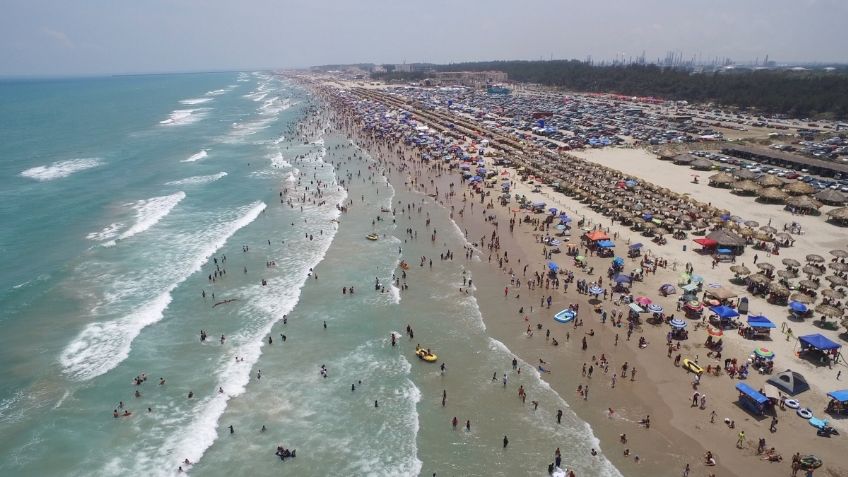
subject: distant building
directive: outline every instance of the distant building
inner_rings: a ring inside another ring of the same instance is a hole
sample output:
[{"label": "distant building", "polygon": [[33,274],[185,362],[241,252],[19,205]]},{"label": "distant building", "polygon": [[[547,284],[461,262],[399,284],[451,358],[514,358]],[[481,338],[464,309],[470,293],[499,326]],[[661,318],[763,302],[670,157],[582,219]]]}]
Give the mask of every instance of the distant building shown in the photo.
[{"label": "distant building", "polygon": [[435,81],[442,85],[460,85],[472,87],[481,87],[498,83],[503,83],[508,81],[508,77],[507,73],[499,71],[482,71],[478,72],[466,71],[459,71],[457,72],[438,72],[434,73]]},{"label": "distant building", "polygon": [[394,66],[394,70],[395,72],[404,73],[411,73],[413,70],[413,65],[404,63],[402,64],[395,64]]}]

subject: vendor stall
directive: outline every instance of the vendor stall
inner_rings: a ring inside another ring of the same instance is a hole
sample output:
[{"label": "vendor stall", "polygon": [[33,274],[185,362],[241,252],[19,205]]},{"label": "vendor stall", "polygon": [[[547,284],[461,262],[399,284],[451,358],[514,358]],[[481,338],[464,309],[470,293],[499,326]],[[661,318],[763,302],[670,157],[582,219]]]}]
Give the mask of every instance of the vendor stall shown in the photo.
[{"label": "vendor stall", "polygon": [[799,356],[808,356],[823,364],[830,364],[837,361],[841,345],[820,334],[811,334],[798,337],[800,348]]},{"label": "vendor stall", "polygon": [[740,405],[751,412],[756,415],[763,415],[766,409],[770,404],[770,400],[764,395],[749,386],[743,382],[738,382],[735,387],[739,394],[739,401]]}]

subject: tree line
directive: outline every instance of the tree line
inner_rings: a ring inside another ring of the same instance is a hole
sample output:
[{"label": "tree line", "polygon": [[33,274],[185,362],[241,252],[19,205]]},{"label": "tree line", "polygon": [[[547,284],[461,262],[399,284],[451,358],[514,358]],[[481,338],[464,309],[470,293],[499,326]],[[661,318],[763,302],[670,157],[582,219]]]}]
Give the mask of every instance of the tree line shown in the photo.
[{"label": "tree line", "polygon": [[[655,65],[595,65],[575,60],[557,60],[553,61],[495,61],[460,63],[434,66],[436,71],[485,71],[494,70],[506,72],[511,80],[565,88],[576,91],[614,93],[637,96],[652,96],[667,99],[706,103],[756,110],[768,114],[785,114],[795,117],[814,117],[838,119],[848,118],[848,75],[845,70],[829,71],[755,70],[726,70],[721,72],[697,73],[677,68],[666,68]],[[392,72],[372,75],[376,78],[386,80],[419,81],[433,75],[424,72],[404,73]]]}]

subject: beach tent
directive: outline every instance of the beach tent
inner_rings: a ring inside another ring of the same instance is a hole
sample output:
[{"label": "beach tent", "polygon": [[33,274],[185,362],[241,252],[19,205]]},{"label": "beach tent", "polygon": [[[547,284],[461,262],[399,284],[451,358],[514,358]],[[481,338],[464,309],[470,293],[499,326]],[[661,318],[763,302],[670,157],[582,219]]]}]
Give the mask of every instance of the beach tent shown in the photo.
[{"label": "beach tent", "polygon": [[640,243],[636,243],[629,246],[629,249],[633,250],[637,250],[642,248],[644,244]]},{"label": "beach tent", "polygon": [[616,275],[613,279],[614,282],[618,284],[623,284],[627,283],[628,284],[632,282],[632,278],[628,275],[622,274],[621,273]]},{"label": "beach tent", "polygon": [[787,369],[773,376],[766,381],[769,384],[792,396],[811,389],[805,378],[799,373]]},{"label": "beach tent", "polygon": [[804,349],[808,348],[812,348],[823,351],[839,349],[841,345],[820,334],[812,334],[801,336],[798,339]]},{"label": "beach tent", "polygon": [[708,238],[699,238],[694,240],[695,243],[697,243],[705,248],[712,248],[717,246],[718,244],[716,241]]},{"label": "beach tent", "polygon": [[692,293],[698,290],[698,285],[694,283],[693,283],[682,286],[681,289],[682,289],[686,292],[688,292]]},{"label": "beach tent", "polygon": [[772,322],[766,317],[761,315],[749,315],[747,321],[749,326],[756,328],[776,328],[776,325]]},{"label": "beach tent", "polygon": [[769,401],[767,397],[760,393],[743,382],[738,382],[735,387],[738,392],[739,390],[739,400],[741,405],[752,412],[759,415],[763,414],[765,406]]},{"label": "beach tent", "polygon": [[710,307],[710,310],[717,315],[723,320],[738,317],[739,313],[731,307],[726,306],[718,306]]},{"label": "beach tent", "polygon": [[635,303],[631,303],[630,305],[629,303],[629,308],[633,311],[637,313],[643,313],[644,311],[639,305]]},{"label": "beach tent", "polygon": [[848,389],[840,390],[828,392],[827,396],[835,400],[843,403],[848,402]]},{"label": "beach tent", "polygon": [[602,248],[613,248],[616,246],[615,245],[612,241],[608,240],[601,240],[597,242],[597,246],[598,246]]},{"label": "beach tent", "polygon": [[593,241],[605,240],[609,240],[609,236],[604,232],[600,230],[595,230],[588,232],[585,236],[588,240]]},{"label": "beach tent", "polygon": [[717,288],[713,288],[706,290],[706,294],[715,298],[719,300],[725,300],[736,297],[738,295],[731,290],[727,289],[723,287],[719,287]]}]

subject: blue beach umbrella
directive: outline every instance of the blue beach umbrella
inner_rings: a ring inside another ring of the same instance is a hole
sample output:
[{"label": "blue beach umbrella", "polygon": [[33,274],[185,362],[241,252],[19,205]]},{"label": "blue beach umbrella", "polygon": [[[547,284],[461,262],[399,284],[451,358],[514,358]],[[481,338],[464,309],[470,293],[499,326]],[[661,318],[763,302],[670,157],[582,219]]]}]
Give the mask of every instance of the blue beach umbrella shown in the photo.
[{"label": "blue beach umbrella", "polygon": [[630,276],[625,274],[617,274],[613,279],[615,282],[620,284],[625,283],[631,283],[632,280]]},{"label": "blue beach umbrella", "polygon": [[624,265],[624,261],[623,258],[619,257],[615,257],[612,262],[614,266],[622,266]]},{"label": "blue beach umbrella", "polygon": [[559,268],[558,264],[552,261],[549,261],[548,264],[548,268],[555,273],[558,272]]},{"label": "blue beach umbrella", "polygon": [[678,318],[675,318],[670,321],[670,325],[674,328],[677,329],[682,329],[686,327],[688,323]]},{"label": "blue beach umbrella", "polygon": [[663,312],[664,308],[660,305],[651,303],[653,304],[648,305],[647,308],[650,311],[654,313],[659,313]]},{"label": "blue beach umbrella", "polygon": [[790,301],[789,307],[793,312],[800,313],[805,313],[808,311],[808,307],[804,304],[796,301],[792,301],[791,303]]},{"label": "blue beach umbrella", "polygon": [[598,286],[594,286],[590,288],[589,288],[588,292],[592,295],[599,295],[604,293],[604,289]]}]

